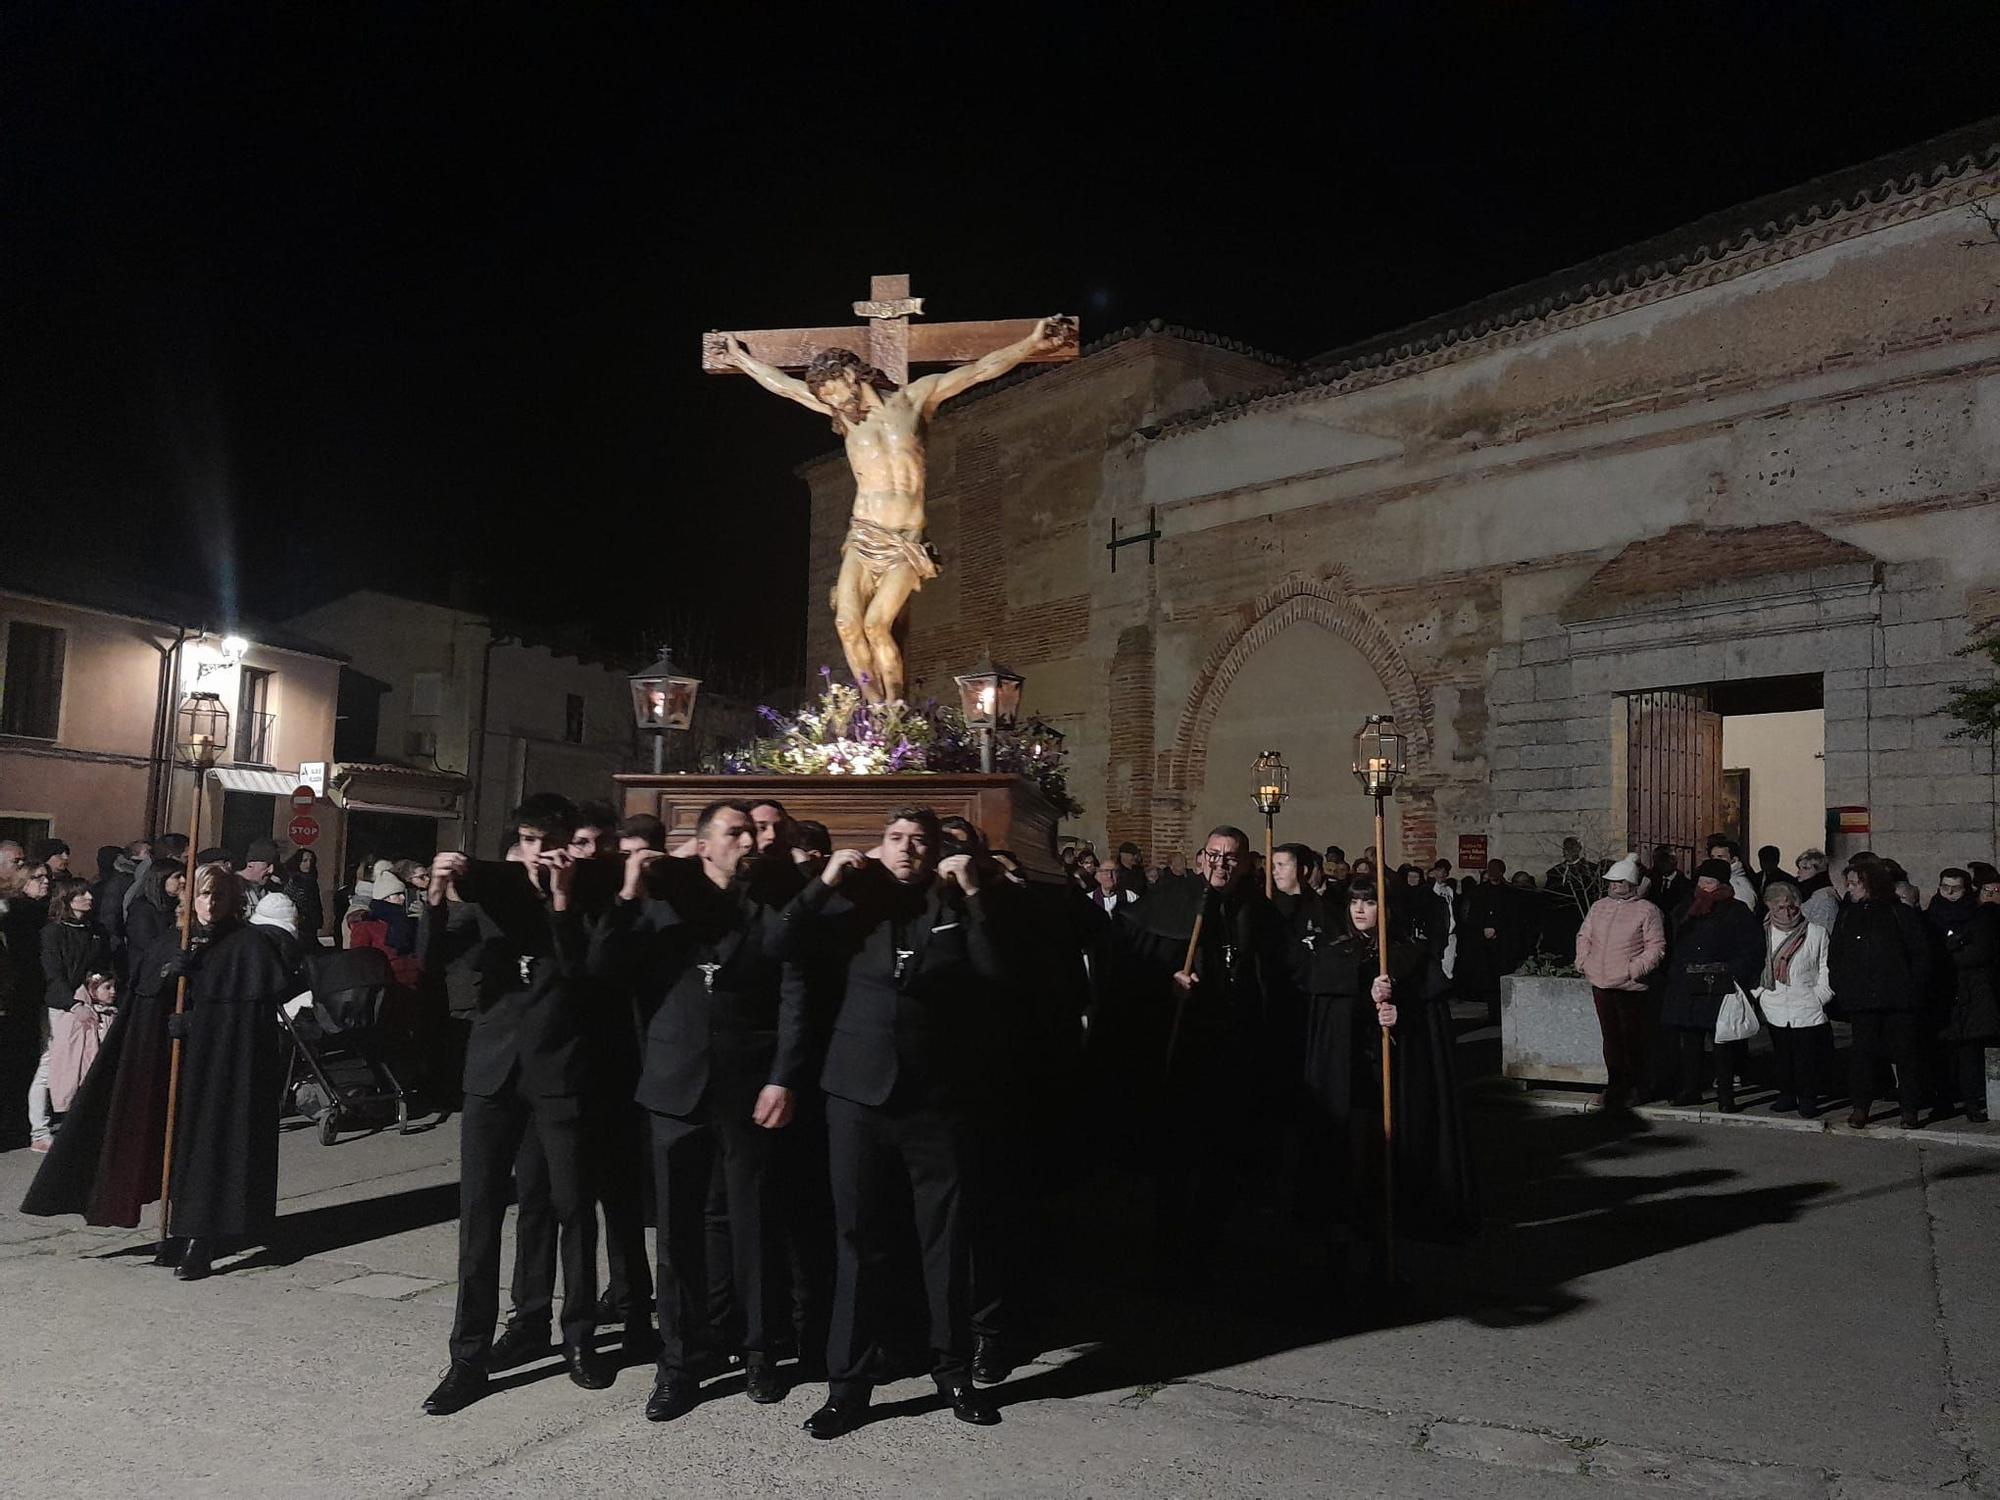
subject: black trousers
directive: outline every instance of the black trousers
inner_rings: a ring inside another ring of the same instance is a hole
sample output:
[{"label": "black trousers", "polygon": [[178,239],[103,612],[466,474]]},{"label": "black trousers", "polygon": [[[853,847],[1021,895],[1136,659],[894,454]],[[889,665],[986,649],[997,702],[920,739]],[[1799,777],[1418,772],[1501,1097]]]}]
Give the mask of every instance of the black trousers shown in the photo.
[{"label": "black trousers", "polygon": [[1850,1060],[1850,1092],[1853,1109],[1866,1113],[1874,1100],[1878,1066],[1884,1059],[1894,1064],[1898,1100],[1902,1113],[1909,1116],[1920,1111],[1923,1098],[1919,1061],[1920,1043],[1916,1012],[1858,1011],[1848,1015],[1852,1030],[1852,1048]]},{"label": "black trousers", "polygon": [[1983,1043],[1954,1043],[1952,1047],[1952,1065],[1955,1070],[1958,1098],[1956,1102],[1970,1115],[1986,1113],[1985,1047]]},{"label": "black trousers", "polygon": [[560,1236],[564,1289],[562,1318],[564,1342],[588,1342],[594,1332],[596,1292],[596,1222],[586,1166],[588,1146],[582,1099],[574,1095],[535,1095],[522,1091],[518,1071],[500,1094],[465,1094],[461,1116],[461,1190],[457,1305],[451,1340],[451,1358],[482,1365],[489,1352],[498,1311],[501,1234],[517,1157],[524,1138],[535,1137],[547,1166],[547,1196]]},{"label": "black trousers", "polygon": [[[1676,1031],[1680,1067],[1678,1080],[1680,1097],[1699,1096],[1704,1080],[1704,1052],[1712,1040],[1709,1032],[1689,1028]],[[1744,1042],[1713,1043],[1713,1077],[1719,1098],[1733,1098],[1735,1077],[1741,1070],[1747,1047]]]},{"label": "black trousers", "polygon": [[795,1091],[795,1117],[780,1135],[780,1168],[786,1207],[786,1238],[791,1277],[791,1315],[796,1344],[802,1363],[816,1365],[823,1359],[829,1334],[835,1275],[835,1232],[830,1186],[825,1097],[816,1088]]},{"label": "black trousers", "polygon": [[1769,1027],[1773,1050],[1775,1085],[1780,1096],[1791,1097],[1802,1106],[1814,1106],[1831,1091],[1834,1054],[1831,1023],[1824,1022],[1810,1027]]},{"label": "black trousers", "polygon": [[[608,1292],[619,1316],[628,1324],[642,1322],[654,1297],[645,1238],[645,1179],[648,1168],[645,1112],[621,1096],[586,1106],[590,1195],[603,1206]],[[530,1324],[550,1322],[558,1256],[557,1215],[553,1210],[548,1162],[539,1137],[531,1131],[524,1137],[515,1166],[517,1217],[516,1252],[511,1289],[512,1321]]]},{"label": "black trousers", "polygon": [[865,1106],[830,1095],[826,1100],[830,1177],[836,1232],[836,1280],[827,1358],[833,1395],[861,1398],[883,1377],[882,1341],[893,1316],[895,1288],[886,1284],[898,1233],[908,1231],[901,1204],[906,1189],[918,1240],[934,1379],[942,1390],[968,1381],[971,1346],[970,1301],[970,1218],[968,1213],[966,1120],[959,1112],[924,1102]]},{"label": "black trousers", "polygon": [[[734,1305],[743,1320],[742,1347],[751,1360],[766,1356],[784,1329],[782,1179],[777,1167],[780,1133],[754,1124],[748,1104],[705,1110],[699,1119],[651,1114],[652,1157],[658,1207],[657,1307],[661,1345],[659,1368],[663,1374],[686,1374],[692,1357],[711,1343],[710,1287],[719,1280],[734,1285]],[[710,1185],[720,1177],[728,1205],[728,1260],[710,1258],[709,1213]]]}]

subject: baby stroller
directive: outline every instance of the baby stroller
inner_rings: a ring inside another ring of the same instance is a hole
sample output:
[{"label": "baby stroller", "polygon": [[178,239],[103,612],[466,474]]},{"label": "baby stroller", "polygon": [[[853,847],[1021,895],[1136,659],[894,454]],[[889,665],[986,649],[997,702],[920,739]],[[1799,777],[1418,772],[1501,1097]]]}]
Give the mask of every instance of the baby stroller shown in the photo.
[{"label": "baby stroller", "polygon": [[394,1119],[400,1134],[410,1133],[410,1096],[391,1066],[393,998],[396,987],[388,954],[377,947],[326,951],[310,960],[312,1005],[280,1012],[295,1045],[287,1076],[285,1099],[290,1108],[317,1124],[320,1143],[331,1146],[344,1126],[364,1127]]}]

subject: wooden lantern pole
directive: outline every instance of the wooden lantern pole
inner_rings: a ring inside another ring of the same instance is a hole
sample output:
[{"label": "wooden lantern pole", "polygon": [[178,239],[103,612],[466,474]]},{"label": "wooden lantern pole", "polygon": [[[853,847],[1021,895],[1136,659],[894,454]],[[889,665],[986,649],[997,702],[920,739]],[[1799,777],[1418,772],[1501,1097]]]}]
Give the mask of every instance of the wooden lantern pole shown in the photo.
[{"label": "wooden lantern pole", "polygon": [[[158,1241],[159,1253],[164,1257],[168,1249],[171,1177],[174,1150],[179,1084],[184,1043],[178,1036],[171,1038],[165,1131],[162,1160]],[[191,947],[197,854],[200,844],[206,768],[197,763],[179,920],[179,948],[185,954]],[[185,1014],[189,978],[184,973],[177,977],[173,1016]]]},{"label": "wooden lantern pole", "polygon": [[[1171,1027],[1162,1084],[1170,1084],[1172,1068],[1186,1006],[1188,992],[1184,987],[1177,998]],[[1194,972],[1205,911],[1197,911],[1181,972],[1191,976]],[[1206,903],[1206,892],[1204,892],[1204,908]]]},{"label": "wooden lantern pole", "polygon": [[1264,873],[1264,892],[1268,901],[1274,897],[1274,876],[1272,866],[1274,851],[1274,812],[1267,809],[1264,814],[1266,827]]},{"label": "wooden lantern pole", "polygon": [[[1385,1275],[1392,1284],[1396,1274],[1395,1232],[1394,1139],[1392,1082],[1392,1029],[1383,1025],[1380,1036],[1383,1152]],[[1386,825],[1384,797],[1378,785],[1375,791],[1375,873],[1377,904],[1376,922],[1378,974],[1385,979],[1390,974],[1386,865]]]}]

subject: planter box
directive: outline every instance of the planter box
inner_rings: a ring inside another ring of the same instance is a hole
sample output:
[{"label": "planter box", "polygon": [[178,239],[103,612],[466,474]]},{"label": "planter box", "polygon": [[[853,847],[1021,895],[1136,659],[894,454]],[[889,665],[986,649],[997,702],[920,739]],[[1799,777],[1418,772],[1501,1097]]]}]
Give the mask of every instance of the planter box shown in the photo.
[{"label": "planter box", "polygon": [[872,848],[879,842],[890,814],[902,806],[929,806],[940,816],[963,815],[986,834],[991,847],[1012,850],[1026,872],[1056,879],[1063,873],[1053,845],[1058,815],[1033,784],[1018,776],[993,774],[910,774],[885,776],[795,775],[625,774],[614,777],[623,794],[623,814],[653,813],[667,825],[670,843],[692,835],[699,810],[714,799],[754,802],[764,797],[779,801],[792,817],[818,821],[828,827],[834,847]]},{"label": "planter box", "polygon": [[1501,981],[1502,1071],[1508,1078],[1604,1086],[1607,1081],[1601,1032],[1587,979],[1506,976]]}]

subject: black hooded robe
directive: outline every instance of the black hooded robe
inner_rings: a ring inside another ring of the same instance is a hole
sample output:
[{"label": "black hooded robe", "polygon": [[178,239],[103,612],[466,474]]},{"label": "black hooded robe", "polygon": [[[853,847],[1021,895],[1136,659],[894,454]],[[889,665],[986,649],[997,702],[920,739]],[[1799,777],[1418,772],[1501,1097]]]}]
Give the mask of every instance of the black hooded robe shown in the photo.
[{"label": "black hooded robe", "polygon": [[[1303,1081],[1305,1085],[1301,1188],[1309,1219],[1344,1226],[1357,1237],[1381,1222],[1381,1032],[1369,992],[1379,967],[1373,943],[1344,934],[1318,940],[1307,960]],[[1390,948],[1390,971],[1398,1013],[1391,1054],[1397,1235],[1410,1239],[1457,1242],[1476,1233],[1479,1217],[1476,1187],[1458,1094],[1454,1033],[1444,977],[1426,947],[1395,940]]]}]

